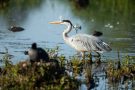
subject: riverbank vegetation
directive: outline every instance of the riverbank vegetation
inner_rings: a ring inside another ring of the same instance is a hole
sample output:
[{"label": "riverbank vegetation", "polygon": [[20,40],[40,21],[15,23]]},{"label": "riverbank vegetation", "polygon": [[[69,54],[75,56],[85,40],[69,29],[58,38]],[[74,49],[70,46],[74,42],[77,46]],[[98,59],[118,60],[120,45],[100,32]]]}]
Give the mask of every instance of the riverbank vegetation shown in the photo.
[{"label": "riverbank vegetation", "polygon": [[48,50],[50,57],[55,60],[58,60],[59,64],[60,65],[56,65],[55,62],[50,62],[46,63],[40,62],[36,62],[32,64],[28,61],[30,60],[22,61],[16,64],[12,64],[12,62],[6,53],[5,55],[1,61],[2,65],[0,69],[0,88],[3,89],[9,89],[7,88],[16,89],[31,89],[31,90],[35,89],[58,90],[78,90],[79,86],[81,85],[82,81],[77,79],[78,75],[80,75],[81,74],[85,76],[85,81],[83,81],[87,86],[90,89],[96,81],[94,78],[94,70],[92,69],[92,65],[97,66],[95,67],[100,67],[101,70],[102,68],[102,72],[105,72],[105,75],[109,82],[108,83],[112,84],[116,83],[127,84],[129,80],[130,81],[132,82],[132,88],[135,88],[134,86],[135,76],[135,57],[127,56],[118,62],[117,60],[108,60],[101,62],[102,66],[99,65],[94,62],[93,63],[89,63],[89,60],[87,60],[87,67],[84,68],[84,62],[80,60],[75,56],[72,57],[70,61],[63,56],[65,55],[59,55],[61,56],[55,55],[53,54],[55,54],[59,51],[57,50],[55,50],[51,49],[53,50]]},{"label": "riverbank vegetation", "polygon": [[[14,65],[10,59],[9,58],[7,52],[1,61],[2,65],[0,69],[0,88],[3,89],[21,89],[30,90],[41,89],[50,90],[67,90],[71,89],[72,90],[76,90],[78,88],[79,84],[79,82],[74,78],[70,78],[64,71],[64,62],[63,64],[64,57],[62,56],[56,57],[59,58],[59,65],[55,65],[57,64],[54,62],[50,62],[46,63],[40,62],[30,63],[28,60],[20,62]],[[53,50],[51,50],[51,55],[53,52]]]}]

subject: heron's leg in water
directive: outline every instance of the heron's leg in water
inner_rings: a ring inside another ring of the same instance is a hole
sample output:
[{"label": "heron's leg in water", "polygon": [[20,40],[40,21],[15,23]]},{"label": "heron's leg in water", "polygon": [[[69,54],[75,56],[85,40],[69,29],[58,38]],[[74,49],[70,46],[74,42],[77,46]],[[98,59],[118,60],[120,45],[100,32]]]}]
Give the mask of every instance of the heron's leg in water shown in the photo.
[{"label": "heron's leg in water", "polygon": [[88,56],[89,58],[89,62],[87,63],[92,64],[92,56],[91,52]]},{"label": "heron's leg in water", "polygon": [[96,58],[97,56],[96,61],[96,62],[98,65],[101,61],[100,62],[101,56],[98,52],[96,52],[97,54]]},{"label": "heron's leg in water", "polygon": [[82,52],[82,59],[85,60],[85,52]]},{"label": "heron's leg in water", "polygon": [[97,53],[97,57],[100,59],[101,59],[101,55],[97,52],[95,53]]},{"label": "heron's leg in water", "polygon": [[76,55],[81,61],[82,57],[82,54],[81,53],[77,51]]},{"label": "heron's leg in water", "polygon": [[82,61],[83,65],[87,66],[86,65],[85,56],[85,52],[81,52],[82,56]]}]

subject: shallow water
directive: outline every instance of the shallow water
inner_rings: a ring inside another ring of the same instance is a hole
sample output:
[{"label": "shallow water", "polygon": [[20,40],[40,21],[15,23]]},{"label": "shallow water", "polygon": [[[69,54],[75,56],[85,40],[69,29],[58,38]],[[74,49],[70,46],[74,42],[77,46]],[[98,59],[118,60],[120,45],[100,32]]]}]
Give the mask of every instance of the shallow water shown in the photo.
[{"label": "shallow water", "polygon": [[122,79],[119,80],[119,82],[110,82],[109,77],[108,78],[106,72],[105,74],[106,69],[105,71],[107,64],[108,63],[102,63],[98,66],[97,66],[94,64],[92,64],[91,68],[89,70],[91,73],[93,79],[91,79],[90,86],[90,88],[88,89],[88,85],[86,83],[87,78],[86,78],[85,74],[87,74],[82,72],[82,74],[77,76],[77,77],[76,79],[82,82],[79,88],[79,90],[129,90],[134,90],[134,87],[135,81],[131,80],[127,79],[129,80],[124,81],[124,83],[122,83]]},{"label": "shallow water", "polygon": [[[77,6],[69,0],[52,0],[54,1],[48,0],[33,0],[35,1],[27,0],[29,1],[21,0],[11,0],[6,4],[1,4],[0,11],[0,52],[5,52],[5,48],[3,47],[7,47],[10,54],[14,55],[13,62],[18,62],[27,58],[28,57],[23,54],[23,51],[27,50],[33,42],[37,42],[38,46],[45,48],[53,48],[59,45],[61,50],[60,50],[59,54],[65,54],[67,57],[76,54],[76,51],[72,48],[64,43],[64,42],[61,35],[65,27],[62,25],[52,25],[47,22],[58,20],[59,20],[59,16],[63,16],[64,19],[70,19],[73,23],[74,24],[78,24],[82,26],[82,30],[77,33],[85,33],[89,34],[94,30],[102,31],[104,34],[103,38],[106,42],[110,44],[113,50],[112,52],[102,54],[102,59],[108,59],[117,58],[117,50],[120,50],[121,56],[123,56],[127,54],[131,55],[135,55],[135,19],[134,15],[135,11],[134,10],[135,6],[134,5],[135,2],[126,0],[120,1],[115,0],[111,1],[109,1],[103,0],[103,2],[99,1],[91,1],[88,7],[84,8],[75,7]],[[20,32],[12,32],[7,29],[12,25],[20,26],[25,28],[25,30]],[[70,35],[72,35],[76,34],[76,32],[72,31]],[[2,55],[1,53],[1,57],[2,59]]]}]

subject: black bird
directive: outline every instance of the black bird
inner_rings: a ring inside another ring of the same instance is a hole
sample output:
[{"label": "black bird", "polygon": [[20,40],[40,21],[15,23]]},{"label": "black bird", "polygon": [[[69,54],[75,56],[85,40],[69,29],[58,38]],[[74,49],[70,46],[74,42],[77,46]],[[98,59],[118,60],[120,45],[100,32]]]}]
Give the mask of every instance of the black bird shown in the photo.
[{"label": "black bird", "polygon": [[98,37],[103,35],[103,33],[98,31],[94,31],[93,34],[93,36],[97,36]]},{"label": "black bird", "polygon": [[9,30],[13,32],[17,32],[25,30],[23,29],[25,28],[15,26],[11,26],[8,30]]},{"label": "black bird", "polygon": [[83,8],[88,6],[90,2],[88,1],[90,0],[74,0],[77,6],[78,6]]},{"label": "black bird", "polygon": [[36,62],[43,61],[48,62],[49,60],[49,56],[47,52],[43,49],[39,47],[38,48],[36,43],[33,43],[31,47],[28,51],[25,51],[25,55],[29,55],[30,61],[32,62]]}]

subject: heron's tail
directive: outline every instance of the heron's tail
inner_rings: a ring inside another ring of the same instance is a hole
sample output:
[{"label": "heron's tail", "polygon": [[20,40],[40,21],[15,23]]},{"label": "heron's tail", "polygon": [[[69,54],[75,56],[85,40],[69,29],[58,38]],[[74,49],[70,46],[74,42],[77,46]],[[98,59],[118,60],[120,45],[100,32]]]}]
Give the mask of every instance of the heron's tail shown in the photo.
[{"label": "heron's tail", "polygon": [[107,43],[103,42],[103,51],[108,51],[106,52],[113,50],[111,48]]},{"label": "heron's tail", "polygon": [[108,52],[112,50],[111,48],[107,43],[103,42],[102,43],[98,43],[97,46],[99,49],[98,53],[99,51],[99,53]]}]

